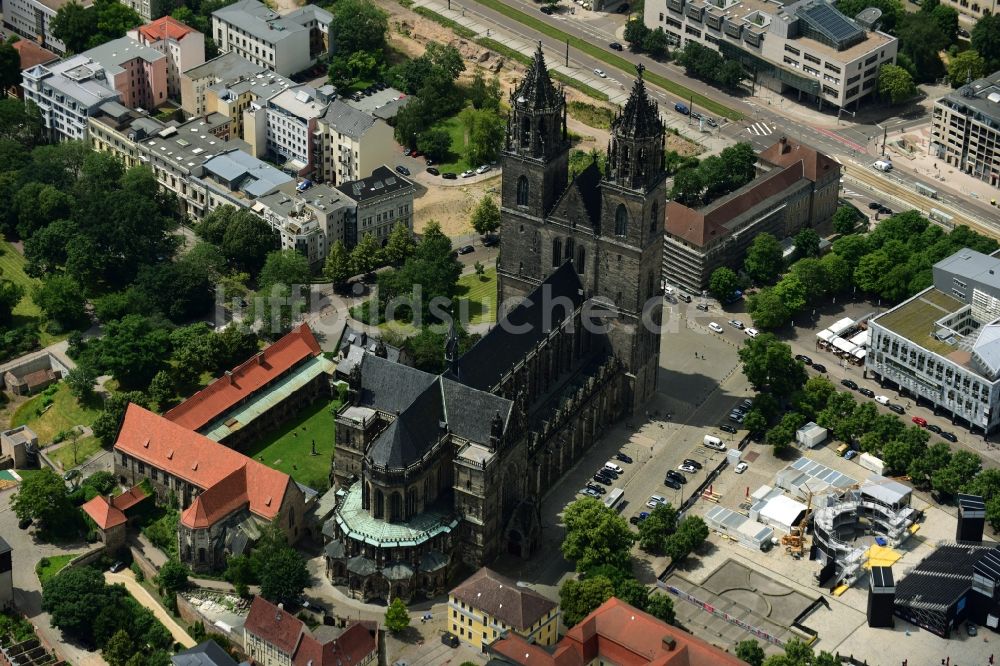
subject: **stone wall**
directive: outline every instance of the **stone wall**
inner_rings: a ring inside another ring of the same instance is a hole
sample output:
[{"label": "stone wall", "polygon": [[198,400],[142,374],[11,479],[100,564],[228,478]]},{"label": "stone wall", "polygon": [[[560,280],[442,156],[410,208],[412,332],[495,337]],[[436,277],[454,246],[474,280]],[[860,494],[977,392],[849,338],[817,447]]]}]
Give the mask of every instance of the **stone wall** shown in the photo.
[{"label": "stone wall", "polygon": [[158,569],[142,554],[142,552],[133,546],[130,546],[129,549],[134,563],[136,564],[147,580],[154,580],[158,573]]},{"label": "stone wall", "polygon": [[241,652],[244,650],[243,631],[226,631],[214,624],[214,621],[201,613],[199,609],[192,604],[180,594],[176,594],[176,601],[178,613],[183,621],[190,625],[197,623],[201,623],[207,633],[217,633],[225,636],[231,640],[234,646],[238,648]]}]

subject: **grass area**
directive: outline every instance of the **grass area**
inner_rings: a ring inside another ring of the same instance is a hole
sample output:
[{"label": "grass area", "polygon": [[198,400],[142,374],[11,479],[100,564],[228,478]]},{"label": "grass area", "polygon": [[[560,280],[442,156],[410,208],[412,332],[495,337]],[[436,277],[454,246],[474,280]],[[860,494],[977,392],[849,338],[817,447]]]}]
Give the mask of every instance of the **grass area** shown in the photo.
[{"label": "grass area", "polygon": [[66,431],[77,425],[91,426],[100,412],[99,404],[83,405],[73,395],[64,381],[56,385],[57,389],[50,399],[51,403],[46,409],[45,403],[48,397],[43,393],[33,397],[18,408],[11,421],[11,427],[27,425],[38,435],[40,443],[49,443],[60,432]]},{"label": "grass area", "polygon": [[420,329],[410,323],[402,321],[392,320],[393,321],[384,322],[378,325],[380,330],[392,333],[394,335],[406,338],[413,336],[420,332]]},{"label": "grass area", "polygon": [[473,39],[477,36],[475,32],[451,19],[444,16],[425,7],[416,7],[413,11],[419,15],[452,30],[457,36],[469,39]]},{"label": "grass area", "polygon": [[582,102],[577,101],[573,101],[568,104],[567,109],[569,116],[591,127],[599,129],[609,129],[614,115],[613,111],[604,107],[600,107]]},{"label": "grass area", "polygon": [[[569,34],[535,17],[503,3],[501,0],[474,0],[477,2],[526,26],[564,43],[568,42],[570,46],[626,73],[634,72],[635,68],[631,62],[581,38]],[[644,76],[646,81],[662,88],[686,101],[692,100],[700,108],[734,120],[741,120],[742,114],[671,80],[647,70]]]},{"label": "grass area", "polygon": [[76,444],[76,457],[74,462],[74,446],[68,438],[60,448],[53,451],[47,451],[46,453],[50,459],[59,464],[63,470],[67,470],[85,462],[95,455],[103,450],[99,440],[93,436],[88,436],[78,440]]},{"label": "grass area", "polygon": [[[481,37],[474,40],[479,44],[494,51],[508,59],[513,60],[527,66],[531,64],[532,58],[497,41],[489,38]],[[608,95],[576,79],[555,70],[550,69],[549,73],[551,78],[577,90],[595,99],[606,101],[610,99]]]},{"label": "grass area", "polygon": [[465,127],[459,118],[458,113],[439,122],[436,126],[445,128],[451,137],[451,146],[448,161],[443,161],[436,166],[442,173],[449,172],[460,173],[475,166],[469,164],[465,156],[465,148],[466,144]]},{"label": "grass area", "polygon": [[[286,473],[299,482],[320,491],[329,487],[329,473],[334,443],[334,412],[340,405],[340,400],[318,400],[301,412],[298,418],[285,424],[242,452],[268,466]],[[313,455],[313,443],[315,443],[315,455]]]},{"label": "grass area", "polygon": [[47,346],[68,337],[68,333],[54,334],[47,331],[46,320],[40,308],[33,300],[31,295],[34,287],[40,282],[28,276],[25,272],[26,259],[11,244],[0,237],[0,270],[3,277],[25,288],[25,294],[13,311],[15,325],[24,325],[33,323],[38,326],[40,346]]},{"label": "grass area", "polygon": [[36,565],[35,570],[41,584],[44,586],[46,582],[62,570],[71,561],[79,555],[79,553],[74,554],[58,555],[48,557],[43,557]]},{"label": "grass area", "polygon": [[[496,298],[497,294],[497,276],[495,268],[488,268],[482,277],[475,274],[466,275],[459,278],[458,289],[459,300],[468,302],[469,324],[473,325],[483,323],[495,322],[497,314]],[[466,307],[460,304],[460,308]]]}]

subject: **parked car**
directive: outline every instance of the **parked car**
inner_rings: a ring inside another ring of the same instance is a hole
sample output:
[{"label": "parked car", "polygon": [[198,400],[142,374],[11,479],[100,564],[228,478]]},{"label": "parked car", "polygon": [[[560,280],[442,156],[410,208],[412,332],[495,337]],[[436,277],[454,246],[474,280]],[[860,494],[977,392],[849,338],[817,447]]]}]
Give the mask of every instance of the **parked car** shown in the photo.
[{"label": "parked car", "polygon": [[711,117],[705,117],[705,123],[711,127],[715,128],[719,126],[718,125],[715,119]]},{"label": "parked car", "polygon": [[682,464],[678,466],[678,469],[683,472],[692,473],[696,473],[698,470],[694,466],[682,463]]},{"label": "parked car", "polygon": [[500,244],[500,237],[495,234],[487,234],[481,238],[482,244],[486,247],[493,247]]},{"label": "parked car", "polygon": [[411,155],[413,151],[411,148],[407,147],[403,149],[403,155],[405,156],[409,156]]},{"label": "parked car", "polygon": [[700,303],[695,307],[699,310],[706,312],[708,312],[709,309],[708,305],[703,303]]},{"label": "parked car", "polygon": [[744,414],[735,411],[729,413],[728,417],[730,421],[737,423],[742,423],[745,418]]},{"label": "parked car", "polygon": [[757,329],[749,327],[743,330],[747,336],[751,338],[755,338],[759,335],[759,331]]},{"label": "parked car", "polygon": [[689,115],[692,119],[697,120],[701,120],[702,118],[703,117],[701,113],[695,111],[691,111]]},{"label": "parked car", "polygon": [[698,469],[702,469],[702,465],[698,460],[688,458],[681,461],[685,464],[690,465]]},{"label": "parked car", "polygon": [[811,366],[813,363],[812,359],[809,357],[801,354],[795,355],[795,359],[800,361],[807,366]]},{"label": "parked car", "polygon": [[652,495],[645,505],[651,509],[657,508],[661,504],[666,504],[666,499],[661,496],[657,495]]},{"label": "parked car", "polygon": [[614,457],[618,460],[624,462],[631,465],[634,461],[631,457],[621,452],[617,452]]},{"label": "parked car", "polygon": [[485,164],[480,166],[476,169],[476,174],[480,174],[480,175],[490,171],[492,168],[489,164]]},{"label": "parked car", "polygon": [[588,482],[585,487],[589,488],[602,495],[606,493],[605,489],[601,486],[592,482]]},{"label": "parked car", "polygon": [[749,466],[746,462],[740,462],[735,466],[734,471],[737,474],[741,474],[747,470]]},{"label": "parked car", "polygon": [[395,168],[396,171],[402,175],[409,176],[410,174],[410,170],[406,167],[401,165],[397,165]]},{"label": "parked car", "polygon": [[882,395],[878,395],[874,398],[877,403],[887,406],[890,404],[890,399],[886,396]]},{"label": "parked car", "polygon": [[741,331],[744,327],[744,323],[738,320],[729,320],[729,325]]},{"label": "parked car", "polygon": [[624,472],[623,468],[615,463],[610,461],[605,463],[605,469],[609,470],[615,473],[620,475]]},{"label": "parked car", "polygon": [[441,642],[448,647],[455,648],[459,647],[460,643],[459,638],[453,634],[449,632],[444,632],[441,637]]},{"label": "parked car", "polygon": [[927,420],[922,417],[918,416],[914,416],[910,419],[913,423],[923,428],[927,428]]},{"label": "parked car", "polygon": [[617,42],[613,42],[609,44],[609,48],[616,51],[623,51],[623,45]]},{"label": "parked car", "polygon": [[678,490],[682,487],[677,481],[671,478],[665,477],[663,481],[664,485],[672,489]]},{"label": "parked car", "polygon": [[747,410],[750,410],[753,406],[753,400],[749,398],[746,398],[742,400],[741,405],[743,407]]},{"label": "parked car", "polygon": [[728,424],[720,424],[719,429],[725,432],[732,434],[736,434],[738,429]]},{"label": "parked car", "polygon": [[844,458],[847,460],[851,460],[858,455],[858,451],[851,449],[853,450],[849,450],[844,454]]},{"label": "parked car", "polygon": [[940,433],[940,437],[950,442],[954,443],[958,441],[957,437],[953,433],[946,431]]},{"label": "parked car", "polygon": [[868,204],[868,209],[879,211],[882,205],[880,203],[876,202],[873,201]]},{"label": "parked car", "polygon": [[588,497],[596,498],[600,498],[601,494],[595,491],[588,487],[585,487],[580,490],[578,494],[581,494]]},{"label": "parked car", "polygon": [[708,323],[708,328],[713,331],[717,333],[722,333],[723,331],[722,326],[715,322]]},{"label": "parked car", "polygon": [[629,3],[623,3],[617,7],[616,12],[620,14],[624,14],[629,12],[630,8]]},{"label": "parked car", "polygon": [[544,14],[548,15],[552,15],[555,11],[553,7],[549,5],[543,5],[540,9],[540,11]]},{"label": "parked car", "polygon": [[676,470],[669,470],[666,472],[666,476],[673,479],[679,483],[686,484],[687,480],[685,476],[680,472]]},{"label": "parked car", "polygon": [[605,78],[607,77],[606,73],[602,70],[598,68],[593,69],[595,75],[599,76],[601,78]]},{"label": "parked car", "polygon": [[80,476],[80,470],[76,469],[72,469],[68,471],[63,475],[64,481],[71,481],[76,478]]},{"label": "parked car", "polygon": [[865,387],[860,387],[858,390],[859,393],[864,396],[869,398],[873,398],[876,396],[872,390]]},{"label": "parked car", "polygon": [[934,424],[929,424],[927,425],[926,426],[927,430],[936,434],[940,434],[944,431],[938,426]]},{"label": "parked car", "polygon": [[719,451],[726,451],[726,447],[727,448],[720,438],[710,435],[706,435],[703,439],[703,445],[709,448]]},{"label": "parked car", "polygon": [[426,172],[434,176],[438,176],[440,173],[438,169],[434,167],[427,167]]},{"label": "parked car", "polygon": [[842,385],[852,390],[858,390],[858,385],[853,381],[849,379],[844,379],[840,381]]},{"label": "parked car", "polygon": [[879,209],[879,213],[882,214],[889,215],[893,215],[893,210],[887,206],[881,205]]},{"label": "parked car", "polygon": [[649,517],[649,512],[643,511],[638,514],[631,517],[629,522],[634,525],[637,525]]},{"label": "parked car", "polygon": [[124,562],[119,560],[112,564],[109,570],[112,573],[117,573],[123,570],[126,566]]},{"label": "parked car", "polygon": [[905,409],[899,404],[892,403],[886,406],[892,411],[896,413],[901,415],[905,414]]},{"label": "parked car", "polygon": [[823,365],[818,363],[814,363],[812,366],[814,370],[815,370],[820,373],[826,373],[827,371],[826,367]]},{"label": "parked car", "polygon": [[466,254],[473,253],[475,249],[472,245],[466,245],[458,248],[458,253],[463,255]]},{"label": "parked car", "polygon": [[445,172],[441,174],[442,179],[446,179],[453,180],[457,179],[458,175],[456,173],[452,172]]},{"label": "parked car", "polygon": [[967,635],[970,637],[975,637],[978,633],[977,625],[967,621],[966,626]]},{"label": "parked car", "polygon": [[600,474],[596,474],[592,477],[593,481],[594,481],[605,486],[612,486],[612,479]]},{"label": "parked car", "polygon": [[471,177],[475,175],[475,171],[470,169],[462,172],[461,175],[462,178],[467,178]]}]

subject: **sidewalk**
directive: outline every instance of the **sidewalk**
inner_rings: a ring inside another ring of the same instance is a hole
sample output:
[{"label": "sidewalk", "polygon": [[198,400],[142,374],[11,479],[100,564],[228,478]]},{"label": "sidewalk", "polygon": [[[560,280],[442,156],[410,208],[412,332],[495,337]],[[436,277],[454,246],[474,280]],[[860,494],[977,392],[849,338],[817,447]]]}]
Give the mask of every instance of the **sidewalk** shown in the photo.
[{"label": "sidewalk", "polygon": [[134,579],[134,574],[129,568],[117,573],[105,572],[105,579],[108,584],[123,584],[132,596],[143,606],[152,611],[154,615],[167,629],[171,634],[175,641],[187,648],[193,647],[196,643],[187,633],[146,589]]}]

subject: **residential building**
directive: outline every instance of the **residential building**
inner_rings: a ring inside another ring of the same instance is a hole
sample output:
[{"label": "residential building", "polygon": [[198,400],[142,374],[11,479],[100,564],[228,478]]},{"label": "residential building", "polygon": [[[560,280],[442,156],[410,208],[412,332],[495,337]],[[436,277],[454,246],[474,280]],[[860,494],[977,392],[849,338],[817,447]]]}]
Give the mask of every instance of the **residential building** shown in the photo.
[{"label": "residential building", "polygon": [[114,447],[114,473],[122,483],[132,485],[148,480],[156,493],[158,502],[177,501],[182,512],[178,527],[179,559],[197,572],[223,568],[228,557],[248,553],[264,525],[275,524],[282,530],[290,544],[304,536],[305,496],[301,487],[287,475],[139,406],[129,404]]},{"label": "residential building", "polygon": [[103,67],[113,88],[121,93],[120,103],[130,108],[153,109],[167,102],[167,56],[155,49],[143,45],[128,37],[122,37],[87,51],[82,54]]},{"label": "residential building", "polygon": [[127,6],[135,11],[146,24],[158,19],[169,13],[177,5],[167,0],[117,0],[122,4]]},{"label": "residential building", "polygon": [[13,610],[14,605],[14,589],[12,575],[12,549],[8,542],[0,535],[0,610],[5,611]]},{"label": "residential building", "polygon": [[961,14],[974,20],[968,22],[973,24],[977,20],[988,14],[997,14],[1000,9],[1000,3],[996,0],[943,0],[942,4],[948,5],[956,10]]},{"label": "residential building", "polygon": [[244,112],[245,124],[243,139],[253,147],[255,156],[269,155],[283,163],[286,169],[290,169],[303,176],[313,175],[318,146],[314,138],[319,120],[325,113],[335,93],[333,86],[327,85],[318,90],[308,85],[295,85],[279,92],[261,102],[251,103],[250,109]]},{"label": "residential building", "polygon": [[[67,50],[66,45],[51,34],[51,23],[60,8],[74,0],[0,0],[0,11],[3,17],[3,25],[25,38],[39,44],[43,47],[60,55],[65,54]],[[78,0],[81,5],[86,8],[92,6],[94,0]]]},{"label": "residential building", "polygon": [[841,169],[836,161],[812,149],[783,138],[758,155],[758,177],[743,187],[701,208],[694,209],[673,200],[666,204],[666,231],[664,235],[662,280],[697,295],[707,289],[712,272],[721,267],[739,268],[754,237],[761,232],[768,232],[780,239],[793,236],[802,228],[815,226],[829,219],[837,209]]},{"label": "residential building", "polygon": [[[266,154],[267,144],[265,131],[267,126],[266,119],[258,121],[252,114],[248,116],[248,112],[266,105],[268,99],[296,85],[292,80],[265,69],[257,72],[240,75],[236,78],[221,80],[205,89],[204,94],[204,107],[207,113],[219,113],[230,118],[233,136],[247,142],[250,152],[260,158]],[[249,121],[251,130],[247,131],[246,125]]]},{"label": "residential building", "polygon": [[933,109],[933,127],[930,151],[948,164],[995,187],[1000,187],[1000,70],[990,76],[965,85],[958,90],[938,99]]},{"label": "residential building", "polygon": [[854,18],[846,17],[826,0],[795,0],[791,2],[776,0],[657,0],[644,6],[644,22],[650,29],[663,28],[675,46],[695,42],[719,51],[725,58],[739,62],[755,75],[755,83],[784,94],[790,91],[822,108],[824,103],[838,107],[857,106],[861,100],[875,94],[880,65],[894,63],[898,47],[897,39],[877,29],[880,13],[863,12]]},{"label": "residential building", "polygon": [[560,613],[558,604],[524,586],[487,568],[483,567],[449,593],[448,606],[447,630],[475,649],[485,652],[489,645],[510,632],[523,638],[529,643],[544,646],[552,646],[557,642]]},{"label": "residential building", "polygon": [[127,32],[128,37],[147,47],[152,48],[164,54],[167,59],[167,90],[170,99],[181,100],[181,74],[205,63],[205,47],[203,34],[169,16],[166,16]]},{"label": "residential building", "polygon": [[320,181],[338,185],[346,182],[360,180],[383,164],[392,164],[401,149],[394,139],[393,129],[384,121],[357,109],[343,100],[337,99],[329,104],[325,114],[318,122],[318,153],[323,158],[317,161],[316,178]]},{"label": "residential building", "polygon": [[992,435],[1000,424],[1000,258],[965,248],[933,265],[933,285],[895,307],[869,321],[871,339],[864,367],[884,386],[892,386],[951,415],[953,421],[960,420],[971,428]]},{"label": "residential building", "polygon": [[302,324],[242,364],[217,379],[163,415],[165,419],[231,447],[238,448],[271,430],[316,400],[330,395],[334,364],[323,356],[318,342],[307,324]]},{"label": "residential building", "polygon": [[110,76],[101,65],[83,54],[79,54],[52,65],[38,65],[22,72],[22,87],[25,99],[35,103],[39,108],[44,125],[53,140],[82,140],[87,138],[88,118],[96,113],[107,102],[118,102],[122,94],[113,88]]},{"label": "residential building", "polygon": [[354,201],[334,188],[322,184],[313,186],[302,192],[281,190],[257,199],[251,209],[271,224],[280,234],[282,249],[296,250],[305,256],[314,267],[321,266],[329,252],[330,247],[338,240],[344,241],[347,226],[355,222],[357,205]]},{"label": "residential building", "polygon": [[238,666],[236,660],[213,640],[209,639],[191,648],[178,652],[171,657],[171,663],[175,666]]},{"label": "residential building", "polygon": [[327,11],[313,5],[308,5],[282,16],[256,0],[240,0],[235,3],[219,9],[212,13],[213,38],[220,52],[234,51],[250,61],[283,75],[288,76],[308,69],[320,56],[330,53],[329,26],[333,18]]},{"label": "residential building", "polygon": [[374,170],[370,176],[340,185],[335,189],[355,202],[352,220],[345,225],[345,234],[343,239],[348,248],[352,248],[367,234],[371,234],[384,245],[395,226],[404,225],[413,233],[413,204],[415,189],[413,183],[383,164]]},{"label": "residential building", "polygon": [[22,425],[0,432],[0,464],[6,469],[34,468],[38,461],[38,436],[28,425]]},{"label": "residential building", "polygon": [[108,498],[101,495],[96,496],[81,506],[82,510],[93,523],[100,540],[104,545],[108,552],[113,553],[124,546],[126,541],[128,520],[136,516],[135,507],[142,503],[148,497],[143,489],[139,486],[134,486],[127,491],[113,498]]},{"label": "residential building", "polygon": [[[22,77],[24,71],[39,65],[52,65],[60,59],[58,55],[32,41],[25,39],[21,39],[13,45],[19,56]],[[0,98],[6,95],[18,97],[23,99],[24,95],[20,84],[16,84],[6,90],[0,90]]]},{"label": "residential building", "polygon": [[200,116],[210,113],[206,106],[205,92],[209,87],[221,82],[231,81],[269,71],[265,67],[250,62],[234,51],[230,51],[222,54],[202,64],[183,71],[180,75],[181,107],[187,117]]},{"label": "residential building", "polygon": [[516,633],[510,632],[489,647],[489,653],[506,662],[523,666],[587,666],[593,664],[628,664],[632,666],[746,666],[742,660],[676,627],[669,625],[613,596],[569,630],[552,650],[530,642]]},{"label": "residential building", "polygon": [[361,666],[379,663],[377,626],[373,634],[366,623],[358,622],[350,623],[337,637],[324,641],[319,640],[308,628],[304,622],[285,610],[281,604],[275,605],[259,596],[254,598],[243,627],[244,635],[244,650],[251,663],[261,666]]}]

